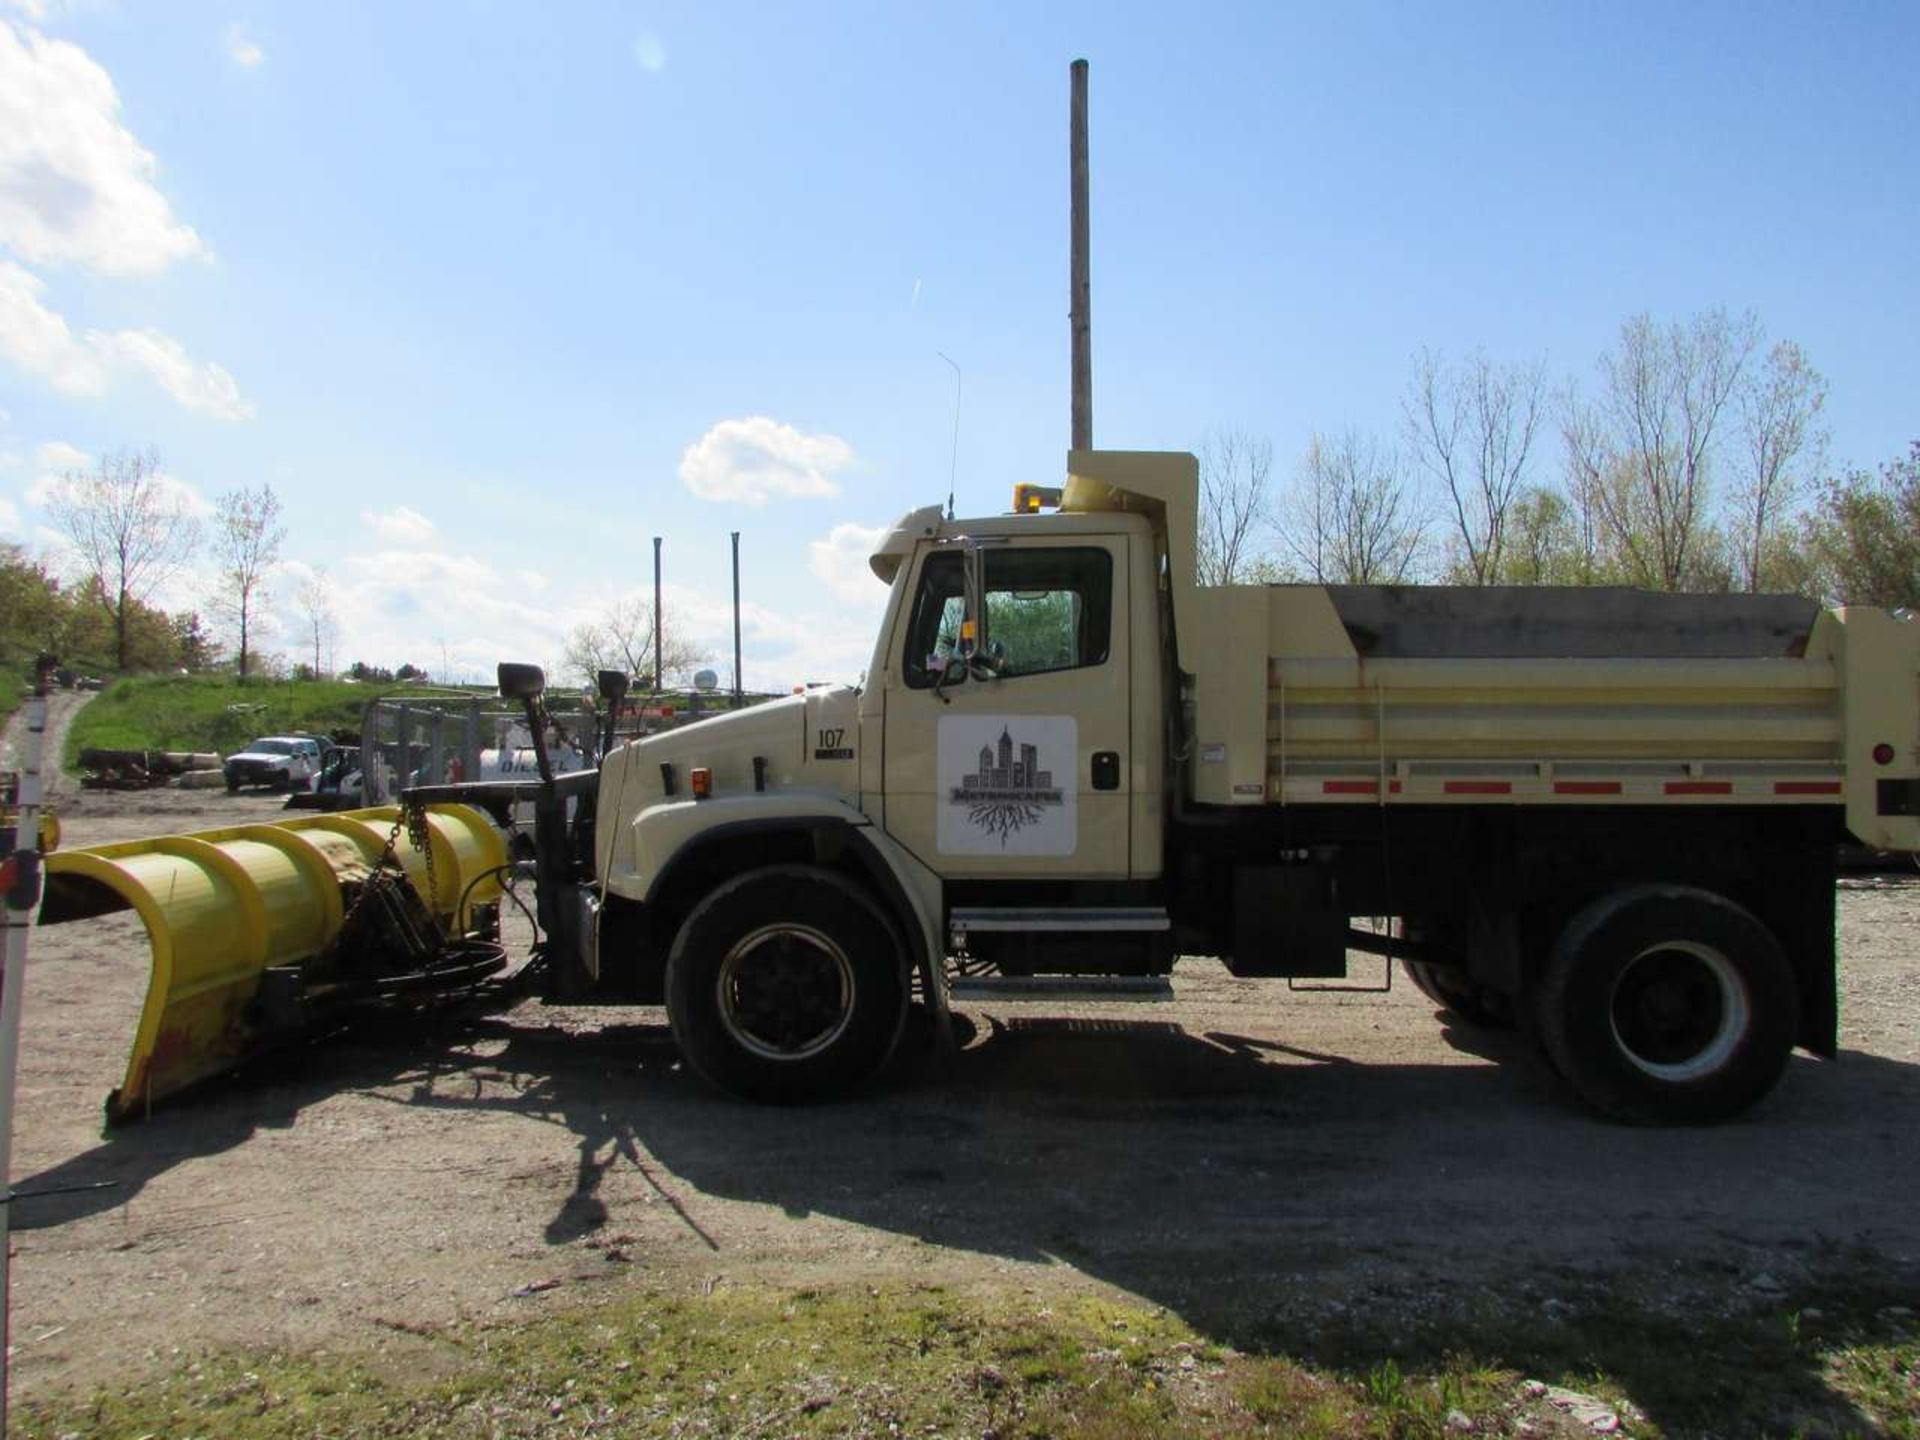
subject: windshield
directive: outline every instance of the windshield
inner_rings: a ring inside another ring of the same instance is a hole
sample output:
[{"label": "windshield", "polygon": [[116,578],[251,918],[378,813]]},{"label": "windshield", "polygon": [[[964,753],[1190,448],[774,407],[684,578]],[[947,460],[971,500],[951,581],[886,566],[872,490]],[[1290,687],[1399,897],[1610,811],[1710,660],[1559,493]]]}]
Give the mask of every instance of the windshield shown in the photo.
[{"label": "windshield", "polygon": [[250,748],[256,753],[284,755],[289,755],[293,753],[293,747],[290,742],[279,740],[261,740],[254,743]]}]

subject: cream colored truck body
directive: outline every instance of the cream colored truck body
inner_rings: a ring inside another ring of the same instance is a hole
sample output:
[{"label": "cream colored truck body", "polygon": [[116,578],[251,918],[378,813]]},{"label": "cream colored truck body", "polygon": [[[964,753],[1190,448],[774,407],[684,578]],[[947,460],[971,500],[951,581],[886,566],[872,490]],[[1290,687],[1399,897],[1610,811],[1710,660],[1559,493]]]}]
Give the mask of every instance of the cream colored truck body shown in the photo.
[{"label": "cream colored truck body", "polygon": [[[1516,1009],[1587,906],[1661,884],[1728,900],[1776,934],[1803,991],[1792,1030],[1800,1044],[1831,1050],[1831,849],[1843,830],[1874,849],[1920,849],[1920,623],[1874,610],[1829,610],[1754,597],[1653,597],[1618,591],[1460,591],[1300,585],[1198,586],[1194,579],[1196,464],[1188,455],[1074,451],[1056,510],[952,522],[930,507],[902,518],[872,559],[891,591],[864,685],[827,688],[630,745],[608,757],[599,786],[595,869],[605,909],[596,969],[607,974],[642,949],[658,972],[700,896],[761,860],[837,867],[872,892],[912,957],[924,998],[943,1010],[955,955],[1011,974],[1160,974],[1178,951],[1223,954],[1240,974],[1325,975],[1344,965],[1348,916],[1395,915],[1428,938],[1381,946],[1458,981],[1459,1009],[1476,993]],[[962,617],[984,629],[974,664],[944,654]],[[1019,620],[1031,653],[994,658],[997,627],[1011,636]],[[1740,1000],[1738,975],[1704,961],[1728,1008]],[[689,793],[695,767],[710,773],[710,798]]]}]

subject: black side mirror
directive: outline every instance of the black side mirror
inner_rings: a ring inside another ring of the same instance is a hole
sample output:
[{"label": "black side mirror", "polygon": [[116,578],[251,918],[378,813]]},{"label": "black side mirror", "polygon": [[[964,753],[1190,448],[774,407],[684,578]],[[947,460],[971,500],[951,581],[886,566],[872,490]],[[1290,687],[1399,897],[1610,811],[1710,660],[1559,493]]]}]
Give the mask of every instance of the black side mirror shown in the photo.
[{"label": "black side mirror", "polygon": [[628,692],[631,686],[631,680],[627,672],[616,670],[600,670],[597,675],[597,691],[602,700],[617,704]]},{"label": "black side mirror", "polygon": [[544,671],[537,665],[521,663],[501,662],[497,669],[499,694],[505,699],[526,700],[538,698],[543,692],[545,687]]}]

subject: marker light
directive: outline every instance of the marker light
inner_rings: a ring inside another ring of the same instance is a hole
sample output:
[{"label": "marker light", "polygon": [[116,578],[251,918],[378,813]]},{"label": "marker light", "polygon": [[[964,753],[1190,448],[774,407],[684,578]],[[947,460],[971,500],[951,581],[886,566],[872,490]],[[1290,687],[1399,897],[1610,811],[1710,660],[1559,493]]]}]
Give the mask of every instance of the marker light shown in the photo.
[{"label": "marker light", "polygon": [[712,791],[712,779],[710,767],[694,767],[689,773],[689,787],[692,794],[697,800],[710,798]]},{"label": "marker light", "polygon": [[1879,742],[1872,751],[1872,757],[1876,764],[1884,766],[1892,763],[1895,757],[1895,747],[1888,742]]},{"label": "marker light", "polygon": [[1037,513],[1044,507],[1058,507],[1062,493],[1058,487],[1046,487],[1028,483],[1019,483],[1014,486],[1012,510],[1017,514]]}]

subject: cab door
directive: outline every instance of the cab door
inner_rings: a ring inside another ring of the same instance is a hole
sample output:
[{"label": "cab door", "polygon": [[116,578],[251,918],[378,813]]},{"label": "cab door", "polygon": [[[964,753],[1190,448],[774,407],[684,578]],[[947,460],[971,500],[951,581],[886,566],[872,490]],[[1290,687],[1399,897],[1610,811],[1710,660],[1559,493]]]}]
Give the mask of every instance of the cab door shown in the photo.
[{"label": "cab door", "polygon": [[[947,878],[1122,879],[1130,872],[1129,536],[1118,534],[939,544],[922,550],[886,683],[884,770],[886,829],[931,867]],[[967,638],[962,627],[971,612],[977,633]],[[968,605],[970,565],[975,599]],[[972,658],[961,655],[970,637]]]}]

